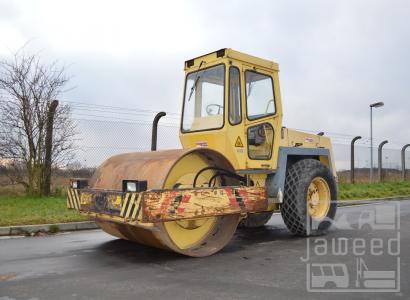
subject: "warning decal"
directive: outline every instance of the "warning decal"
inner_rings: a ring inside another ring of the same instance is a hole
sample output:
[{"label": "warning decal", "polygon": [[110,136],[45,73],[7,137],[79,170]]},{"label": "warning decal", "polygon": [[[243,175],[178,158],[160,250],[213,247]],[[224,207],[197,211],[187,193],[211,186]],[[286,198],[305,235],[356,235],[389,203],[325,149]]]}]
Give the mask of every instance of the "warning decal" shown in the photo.
[{"label": "warning decal", "polygon": [[239,136],[238,136],[235,143],[235,147],[239,147],[243,148],[244,146]]}]

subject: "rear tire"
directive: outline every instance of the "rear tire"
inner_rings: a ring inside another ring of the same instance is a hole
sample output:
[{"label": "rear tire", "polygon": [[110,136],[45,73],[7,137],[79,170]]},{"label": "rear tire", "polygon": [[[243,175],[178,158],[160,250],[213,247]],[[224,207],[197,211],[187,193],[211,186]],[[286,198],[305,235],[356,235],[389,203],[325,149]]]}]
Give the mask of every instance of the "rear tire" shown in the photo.
[{"label": "rear tire", "polygon": [[[329,168],[318,161],[314,159],[302,159],[289,167],[286,174],[283,204],[281,206],[281,214],[288,229],[294,234],[299,236],[320,235],[326,233],[331,224],[331,220],[333,220],[337,209],[337,188],[335,180]],[[308,227],[308,223],[313,225]]]},{"label": "rear tire", "polygon": [[263,212],[259,213],[255,213],[249,214],[246,218],[241,221],[238,227],[243,228],[256,228],[264,226],[270,219],[273,213],[274,212]]}]

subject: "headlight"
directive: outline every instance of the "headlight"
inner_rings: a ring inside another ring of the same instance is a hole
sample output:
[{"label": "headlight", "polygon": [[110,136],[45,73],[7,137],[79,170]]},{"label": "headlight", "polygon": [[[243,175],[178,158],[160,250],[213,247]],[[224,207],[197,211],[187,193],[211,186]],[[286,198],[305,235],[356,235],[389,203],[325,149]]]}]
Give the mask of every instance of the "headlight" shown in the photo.
[{"label": "headlight", "polygon": [[71,187],[74,189],[81,189],[87,187],[88,187],[88,180],[84,179],[71,179]]},{"label": "headlight", "polygon": [[127,182],[126,185],[126,191],[129,192],[136,192],[137,188],[137,183],[135,182]]},{"label": "headlight", "polygon": [[122,191],[125,192],[139,192],[146,191],[147,189],[147,181],[145,180],[141,181],[137,180],[123,180],[122,183]]}]

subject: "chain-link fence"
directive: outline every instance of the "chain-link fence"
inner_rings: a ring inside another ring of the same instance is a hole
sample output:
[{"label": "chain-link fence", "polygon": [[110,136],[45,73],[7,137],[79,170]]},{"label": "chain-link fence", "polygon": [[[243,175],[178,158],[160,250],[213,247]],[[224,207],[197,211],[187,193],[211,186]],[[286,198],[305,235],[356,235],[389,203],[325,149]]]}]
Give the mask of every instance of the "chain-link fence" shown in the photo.
[{"label": "chain-link fence", "polygon": [[[387,145],[382,148],[382,166],[381,175],[384,181],[402,180],[401,152],[401,148],[394,145],[389,147]],[[370,178],[370,145],[358,144],[354,148],[354,157],[355,179],[356,182],[369,182]],[[333,147],[338,175],[340,182],[350,182],[351,180],[350,168],[351,160],[351,145],[349,144],[332,143]],[[378,158],[378,143],[373,144],[373,181],[379,181]],[[406,166],[410,166],[410,154],[406,157],[405,162]],[[406,178],[410,180],[410,170],[406,170]]]},{"label": "chain-link fence", "polygon": [[[86,167],[95,167],[108,158],[116,154],[130,152],[150,151],[151,145],[152,124],[144,122],[111,121],[95,120],[88,120],[82,119],[77,121],[78,141],[77,139],[76,164]],[[158,149],[165,149],[180,148],[178,132],[180,128],[176,125],[159,124],[158,129]]]},{"label": "chain-link fence", "polygon": [[[92,119],[76,119],[78,135],[75,163],[70,167],[92,169],[96,167],[108,158],[116,154],[128,152],[141,151],[150,151],[151,142],[152,124],[148,121],[131,121]],[[331,133],[327,133],[332,139],[333,150],[340,182],[350,182],[351,147],[350,142],[354,136],[343,134]],[[382,175],[384,180],[400,180],[402,175],[401,170],[401,149],[399,143],[392,143],[383,147],[382,156],[382,161],[383,171]],[[357,182],[365,182],[369,181],[370,168],[370,144],[368,138],[364,138],[356,142],[355,147],[355,157],[354,161],[355,169],[355,178]],[[179,135],[179,125],[175,123],[167,123],[167,116],[160,121],[158,128],[158,149],[167,149],[180,148]],[[373,146],[373,166],[374,170],[373,175],[374,180],[378,180],[378,146],[380,141],[375,138]],[[410,167],[410,153],[406,158],[406,165]],[[410,174],[407,174],[408,179]]]},{"label": "chain-link fence", "polygon": [[[88,177],[104,161],[115,154],[140,151],[149,151],[151,146],[152,120],[158,111],[138,108],[131,108],[63,101],[72,107],[72,115],[77,126],[76,147],[73,161],[68,167],[54,169],[55,178],[80,177]],[[348,133],[325,132],[332,140],[333,149],[338,175],[340,182],[350,182],[351,148],[350,144],[355,135]],[[382,174],[383,180],[402,180],[402,172],[401,149],[405,143],[391,140],[387,137],[390,141],[383,148],[381,159],[383,168]],[[160,120],[158,128],[158,149],[170,149],[181,148],[179,137],[179,129],[180,113],[167,111],[167,115]],[[356,182],[369,182],[370,172],[370,139],[364,136],[356,141],[354,161]],[[378,146],[383,139],[374,139],[373,146],[373,177],[376,182],[379,178],[378,165]],[[410,152],[405,158],[405,164],[410,168]],[[317,133],[303,128],[298,130],[316,134]],[[410,181],[410,171],[406,170],[406,178]]]}]

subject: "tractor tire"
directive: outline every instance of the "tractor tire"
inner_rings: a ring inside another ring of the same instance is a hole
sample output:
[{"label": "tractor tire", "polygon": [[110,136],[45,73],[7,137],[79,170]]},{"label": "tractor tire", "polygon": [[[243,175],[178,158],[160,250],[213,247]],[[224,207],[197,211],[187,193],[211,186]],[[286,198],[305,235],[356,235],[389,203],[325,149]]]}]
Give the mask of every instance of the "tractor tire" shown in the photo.
[{"label": "tractor tire", "polygon": [[283,204],[281,206],[281,212],[284,222],[291,233],[298,236],[320,235],[326,233],[328,229],[331,225],[336,213],[337,205],[337,187],[336,182],[329,168],[316,159],[302,159],[289,167],[286,174],[285,183]]},{"label": "tractor tire", "polygon": [[260,213],[256,213],[248,214],[248,216],[239,223],[239,227],[242,228],[256,228],[264,226],[270,219],[273,213],[274,212],[264,212]]}]

